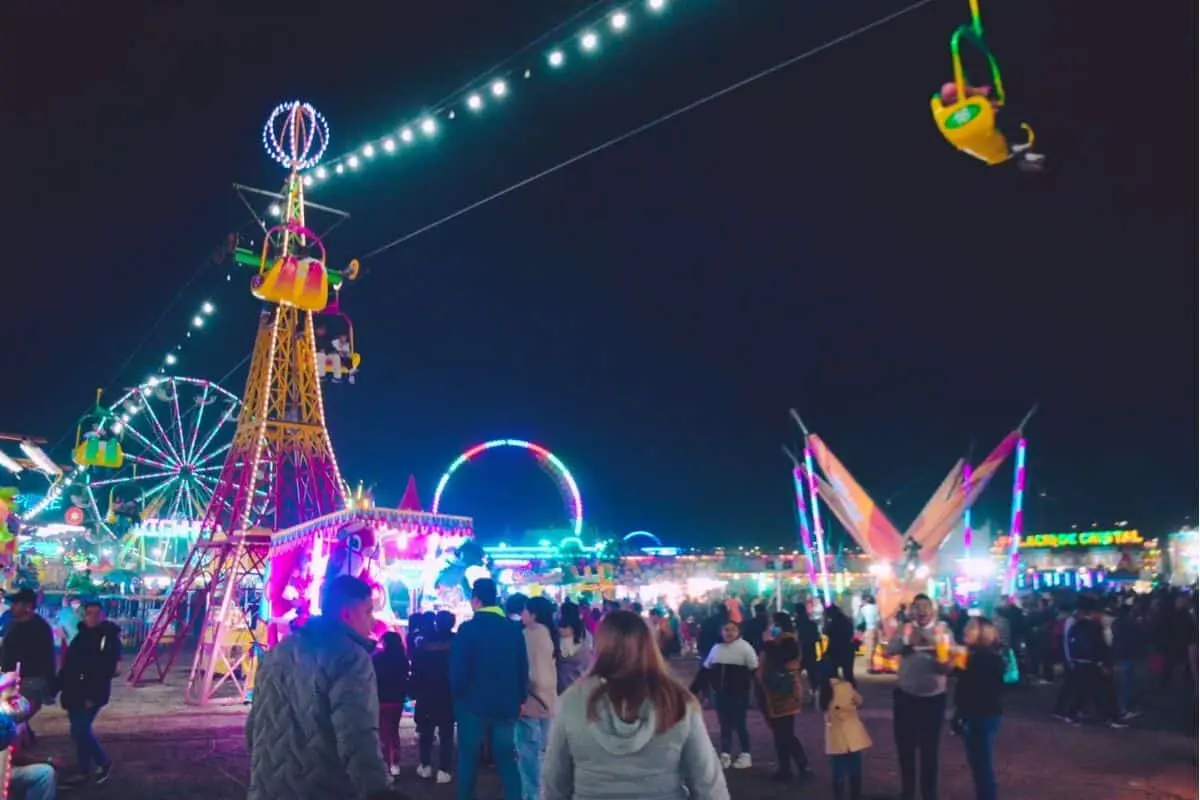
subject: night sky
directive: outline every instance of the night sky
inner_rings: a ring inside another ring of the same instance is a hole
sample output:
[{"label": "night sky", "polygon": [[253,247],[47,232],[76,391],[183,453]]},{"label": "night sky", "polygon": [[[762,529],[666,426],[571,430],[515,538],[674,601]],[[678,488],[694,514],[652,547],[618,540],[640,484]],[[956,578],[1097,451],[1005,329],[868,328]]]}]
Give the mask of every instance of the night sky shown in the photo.
[{"label": "night sky", "polygon": [[[590,522],[614,532],[648,528],[674,544],[785,544],[795,539],[790,475],[779,445],[797,440],[786,411],[794,405],[903,529],[959,455],[984,455],[1037,402],[1041,408],[1029,427],[1029,530],[1129,521],[1152,536],[1197,515],[1196,9],[1188,4],[1089,4],[1064,0],[991,2],[983,14],[1013,102],[1034,125],[1050,165],[1042,176],[988,168],[950,150],[931,123],[927,97],[949,76],[948,35],[967,16],[966,2],[937,2],[571,166],[364,262],[366,276],[343,294],[364,359],[359,384],[327,389],[329,423],[345,477],[375,483],[380,501],[396,503],[411,472],[428,503],[437,477],[457,453],[486,438],[520,437],[546,444],[575,471]],[[177,373],[221,380],[250,350],[257,313],[246,273],[204,263],[227,233],[254,231],[231,183],[278,189],[285,175],[261,150],[260,128],[274,104],[300,96],[323,110],[333,130],[330,153],[342,153],[395,128],[584,7],[584,2],[292,3],[222,15],[215,4],[108,3],[0,11],[3,122],[7,390],[0,394],[0,428],[66,443],[96,386],[128,387],[155,371],[202,300],[217,304],[216,324],[188,344]],[[499,107],[449,123],[435,141],[309,195],[353,216],[327,239],[335,264],[363,254],[600,142],[897,9],[899,0],[674,0],[659,20],[637,11],[625,37],[551,75],[540,67],[549,43],[527,53],[536,74]],[[450,484],[444,510],[476,515],[483,536],[565,523],[556,489],[529,458],[501,451],[470,465]],[[1009,469],[987,492],[980,515],[1006,527]],[[244,367],[222,381],[240,395]]]}]

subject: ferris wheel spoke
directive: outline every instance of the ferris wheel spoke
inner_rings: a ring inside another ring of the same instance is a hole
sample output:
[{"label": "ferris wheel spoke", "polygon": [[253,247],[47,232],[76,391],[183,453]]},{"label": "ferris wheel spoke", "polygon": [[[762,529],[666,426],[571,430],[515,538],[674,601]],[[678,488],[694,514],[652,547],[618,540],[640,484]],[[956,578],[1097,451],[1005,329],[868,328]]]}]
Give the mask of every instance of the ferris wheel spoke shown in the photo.
[{"label": "ferris wheel spoke", "polygon": [[169,463],[178,459],[172,459],[170,454],[164,452],[131,424],[126,423],[124,431],[132,436],[140,444],[148,450],[152,452],[160,459],[165,462]]},{"label": "ferris wheel spoke", "polygon": [[[196,419],[192,431],[189,444],[186,450],[186,457],[189,464],[197,452],[195,447],[200,429],[201,429],[204,417],[204,409],[207,404],[210,384],[206,382],[203,385],[201,394],[196,412]],[[216,428],[220,429],[220,423]]]},{"label": "ferris wheel spoke", "polygon": [[125,458],[138,464],[149,466],[168,471],[173,471],[173,467],[167,463],[136,454],[126,452]]},{"label": "ferris wheel spoke", "polygon": [[196,460],[193,465],[195,471],[208,470],[220,470],[224,464],[218,464],[206,466],[202,466],[228,451],[232,447],[232,442],[229,442],[200,459]]},{"label": "ferris wheel spoke", "polygon": [[198,460],[194,460],[196,456],[205,453],[211,442],[237,412],[238,403],[232,403],[222,416],[217,424],[208,434],[201,445],[194,452],[192,466],[203,464],[210,460],[216,455],[228,450],[232,442],[221,447],[213,453],[209,454]]},{"label": "ferris wheel spoke", "polygon": [[182,416],[180,412],[179,399],[180,386],[172,377],[171,382],[171,403],[175,425],[175,433],[178,438],[178,452],[182,460],[186,455],[185,435]]},{"label": "ferris wheel spoke", "polygon": [[129,484],[140,485],[144,482],[154,481],[160,479],[170,479],[179,477],[178,472],[173,469],[166,471],[108,479],[90,482],[92,486],[99,486],[119,484]]},{"label": "ferris wheel spoke", "polygon": [[181,454],[176,452],[172,441],[163,427],[151,403],[145,402],[144,407],[159,438],[162,444],[173,457],[172,461],[179,462],[183,461]]}]

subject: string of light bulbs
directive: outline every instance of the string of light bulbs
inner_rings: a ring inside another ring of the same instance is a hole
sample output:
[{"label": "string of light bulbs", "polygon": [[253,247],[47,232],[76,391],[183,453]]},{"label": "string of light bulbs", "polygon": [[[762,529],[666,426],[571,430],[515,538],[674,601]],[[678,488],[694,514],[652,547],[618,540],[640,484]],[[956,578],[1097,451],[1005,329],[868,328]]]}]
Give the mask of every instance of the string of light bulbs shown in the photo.
[{"label": "string of light bulbs", "polygon": [[[518,81],[531,79],[540,73],[559,70],[578,58],[594,57],[601,52],[605,41],[626,35],[641,21],[657,17],[667,10],[670,0],[638,0],[611,6],[581,22],[573,33],[539,49],[536,58],[530,58],[526,52],[534,48],[527,47],[431,108],[408,119],[390,132],[305,171],[302,179],[306,187],[313,187],[335,178],[359,172],[375,160],[397,156],[423,142],[435,139],[446,124],[463,116],[477,116],[502,103],[509,97]],[[274,204],[268,211],[277,217],[282,210]]]}]

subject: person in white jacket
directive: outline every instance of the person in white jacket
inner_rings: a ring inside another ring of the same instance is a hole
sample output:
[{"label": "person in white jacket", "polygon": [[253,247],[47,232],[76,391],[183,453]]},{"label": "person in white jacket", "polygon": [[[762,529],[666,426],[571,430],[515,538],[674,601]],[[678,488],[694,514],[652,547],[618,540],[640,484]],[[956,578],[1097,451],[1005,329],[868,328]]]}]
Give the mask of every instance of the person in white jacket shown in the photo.
[{"label": "person in white jacket", "polygon": [[[738,624],[730,621],[722,627],[724,641],[713,646],[705,660],[704,667],[709,673],[709,685],[714,689],[720,733],[720,758],[722,767],[748,768],[752,765],[747,724],[749,701],[755,671],[758,667],[758,657],[753,647],[741,637]],[[734,733],[738,738],[741,751],[735,760],[730,759]]]}]

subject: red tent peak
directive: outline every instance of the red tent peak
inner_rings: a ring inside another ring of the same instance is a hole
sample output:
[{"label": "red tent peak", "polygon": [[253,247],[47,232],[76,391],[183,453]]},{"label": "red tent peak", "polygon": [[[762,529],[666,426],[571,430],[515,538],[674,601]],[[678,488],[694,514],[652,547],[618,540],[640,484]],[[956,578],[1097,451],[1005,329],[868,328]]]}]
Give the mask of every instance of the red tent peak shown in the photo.
[{"label": "red tent peak", "polygon": [[398,507],[401,510],[418,512],[423,510],[420,501],[415,480],[415,476],[410,475],[403,497]]}]

